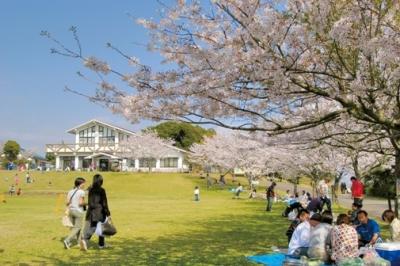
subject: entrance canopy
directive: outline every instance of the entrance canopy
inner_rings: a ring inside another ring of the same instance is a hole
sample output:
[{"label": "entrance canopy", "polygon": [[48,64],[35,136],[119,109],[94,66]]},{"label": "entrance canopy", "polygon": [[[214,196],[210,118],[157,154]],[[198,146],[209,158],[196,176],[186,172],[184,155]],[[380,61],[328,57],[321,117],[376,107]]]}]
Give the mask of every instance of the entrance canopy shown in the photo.
[{"label": "entrance canopy", "polygon": [[95,153],[84,158],[85,159],[92,159],[98,157],[109,157],[111,159],[120,159],[120,157],[116,156],[106,153],[98,152],[100,153]]}]

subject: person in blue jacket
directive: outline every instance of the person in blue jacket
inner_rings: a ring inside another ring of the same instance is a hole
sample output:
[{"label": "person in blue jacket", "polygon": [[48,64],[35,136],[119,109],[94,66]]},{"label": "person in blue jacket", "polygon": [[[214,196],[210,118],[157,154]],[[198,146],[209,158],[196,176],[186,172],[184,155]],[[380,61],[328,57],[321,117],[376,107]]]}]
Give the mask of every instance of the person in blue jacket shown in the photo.
[{"label": "person in blue jacket", "polygon": [[368,213],[364,210],[360,210],[357,215],[358,221],[361,223],[357,226],[356,230],[359,236],[359,246],[371,246],[377,243],[383,242],[380,236],[380,228],[378,224],[375,220],[371,219],[368,218]]}]

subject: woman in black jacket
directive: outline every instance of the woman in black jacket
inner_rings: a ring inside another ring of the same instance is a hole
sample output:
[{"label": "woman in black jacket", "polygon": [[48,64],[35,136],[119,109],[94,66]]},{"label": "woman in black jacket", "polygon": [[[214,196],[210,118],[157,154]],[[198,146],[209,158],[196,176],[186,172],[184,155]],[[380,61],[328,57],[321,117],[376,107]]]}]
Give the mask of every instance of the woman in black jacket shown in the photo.
[{"label": "woman in black jacket", "polygon": [[[80,244],[82,250],[87,250],[89,240],[95,231],[97,223],[105,221],[106,217],[110,216],[110,212],[108,206],[106,192],[102,187],[103,181],[103,177],[99,174],[93,175],[93,181],[92,185],[88,190],[88,207],[86,215],[86,219],[85,227]],[[99,236],[99,248],[104,248],[105,244],[104,237]]]}]

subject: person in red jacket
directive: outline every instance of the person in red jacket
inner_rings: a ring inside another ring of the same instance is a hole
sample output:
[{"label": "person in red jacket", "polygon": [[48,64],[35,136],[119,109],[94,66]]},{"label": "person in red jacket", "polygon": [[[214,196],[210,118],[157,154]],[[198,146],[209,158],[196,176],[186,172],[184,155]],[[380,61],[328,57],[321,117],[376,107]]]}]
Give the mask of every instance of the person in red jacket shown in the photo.
[{"label": "person in red jacket", "polygon": [[351,185],[352,198],[354,199],[354,203],[359,205],[362,204],[363,199],[364,195],[364,187],[363,183],[356,178],[357,177],[352,176],[351,178],[352,186]]}]

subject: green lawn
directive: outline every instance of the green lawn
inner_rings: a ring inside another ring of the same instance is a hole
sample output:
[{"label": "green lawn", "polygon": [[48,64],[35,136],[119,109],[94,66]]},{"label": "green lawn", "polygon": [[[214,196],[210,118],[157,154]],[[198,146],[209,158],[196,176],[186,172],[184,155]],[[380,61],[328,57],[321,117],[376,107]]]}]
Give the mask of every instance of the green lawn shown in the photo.
[{"label": "green lawn", "polygon": [[[265,202],[248,200],[247,193],[243,193],[241,200],[232,200],[232,193],[225,189],[215,189],[207,190],[204,186],[205,181],[187,174],[104,173],[104,186],[107,190],[112,217],[119,233],[106,241],[111,247],[102,251],[97,248],[97,236],[93,238],[88,252],[81,252],[77,246],[65,251],[61,241],[67,233],[67,229],[61,226],[60,219],[62,214],[64,195],[57,194],[69,190],[75,177],[79,175],[91,180],[92,173],[60,173],[50,172],[46,173],[32,172],[36,182],[32,184],[24,184],[24,173],[20,174],[23,196],[6,197],[7,203],[0,203],[1,218],[0,223],[0,265],[8,264],[45,265],[89,264],[106,265],[248,265],[245,256],[269,252],[272,245],[284,247],[287,243],[285,233],[289,221],[279,216],[284,206],[277,204],[273,213],[265,213]],[[0,175],[0,192],[6,192],[15,172],[2,171]],[[194,185],[201,185],[201,201],[197,203],[192,201]],[[5,177],[9,178],[7,183]]]}]

